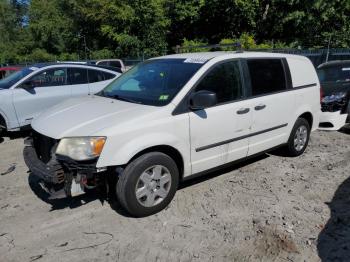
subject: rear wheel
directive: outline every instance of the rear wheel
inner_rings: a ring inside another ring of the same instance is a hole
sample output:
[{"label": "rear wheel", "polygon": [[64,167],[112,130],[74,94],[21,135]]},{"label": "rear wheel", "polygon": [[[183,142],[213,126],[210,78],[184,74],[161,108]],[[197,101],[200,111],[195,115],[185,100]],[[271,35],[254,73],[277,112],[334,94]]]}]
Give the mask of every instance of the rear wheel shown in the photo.
[{"label": "rear wheel", "polygon": [[308,122],[308,121],[303,118],[298,118],[293,128],[291,133],[287,144],[285,148],[285,152],[290,156],[294,157],[303,154],[308,144],[310,135],[310,126]]},{"label": "rear wheel", "polygon": [[176,192],[179,180],[178,168],[174,160],[167,155],[159,152],[152,152],[141,156],[132,161],[125,169],[123,173],[121,174],[117,183],[117,197],[121,204],[132,216],[139,217],[147,216],[158,212],[165,208],[170,203]]}]

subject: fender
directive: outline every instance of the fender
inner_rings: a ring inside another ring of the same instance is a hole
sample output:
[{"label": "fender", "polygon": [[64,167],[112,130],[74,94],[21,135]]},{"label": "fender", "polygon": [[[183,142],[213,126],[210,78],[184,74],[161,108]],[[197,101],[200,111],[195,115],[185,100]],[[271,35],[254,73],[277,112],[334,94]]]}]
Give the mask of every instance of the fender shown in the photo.
[{"label": "fender", "polygon": [[[107,138],[107,142],[97,163],[97,167],[113,166],[118,165],[124,165],[128,163],[133,157],[145,149],[157,146],[168,146],[172,147],[178,151],[181,155],[183,159],[184,165],[184,176],[191,174],[190,145],[189,141],[185,141],[185,139],[182,141],[177,137],[169,133],[152,133],[150,134],[143,135],[122,143],[119,141],[118,137]],[[113,147],[118,144],[121,147]]]},{"label": "fender", "polygon": [[[313,132],[318,126],[318,120],[317,116],[313,113],[314,111],[310,106],[304,105],[303,106],[297,109],[295,116],[290,124],[290,131],[291,131],[297,119],[302,115],[306,113],[310,113],[311,114],[313,119],[313,123],[311,127],[310,127]],[[317,120],[317,125],[316,123]]]}]

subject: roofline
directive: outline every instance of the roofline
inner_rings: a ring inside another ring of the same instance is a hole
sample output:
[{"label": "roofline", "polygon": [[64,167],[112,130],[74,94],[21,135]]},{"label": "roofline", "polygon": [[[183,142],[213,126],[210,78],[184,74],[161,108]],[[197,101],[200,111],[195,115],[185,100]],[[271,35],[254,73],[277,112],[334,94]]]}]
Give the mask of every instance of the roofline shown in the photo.
[{"label": "roofline", "polygon": [[117,71],[112,69],[109,69],[108,66],[103,66],[87,64],[69,63],[46,63],[48,64],[42,63],[44,64],[35,64],[27,66],[26,68],[37,67],[40,69],[42,69],[48,67],[58,67],[66,65],[73,67],[85,67],[93,69],[98,69],[105,70],[112,73],[116,74],[117,73],[121,74],[122,72]]}]

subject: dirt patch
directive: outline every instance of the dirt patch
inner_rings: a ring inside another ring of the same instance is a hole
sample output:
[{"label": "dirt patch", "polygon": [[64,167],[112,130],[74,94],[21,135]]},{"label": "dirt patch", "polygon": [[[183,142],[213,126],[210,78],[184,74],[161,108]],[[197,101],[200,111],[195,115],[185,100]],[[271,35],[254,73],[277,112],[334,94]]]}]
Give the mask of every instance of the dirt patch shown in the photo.
[{"label": "dirt patch", "polygon": [[[350,148],[350,135],[343,132],[316,132],[312,134],[309,148],[303,156],[295,158],[287,158],[274,153],[266,155],[192,181],[182,185],[169,207],[160,213],[146,218],[137,219],[128,217],[117,202],[108,202],[93,193],[72,200],[54,201],[46,201],[44,192],[35,186],[35,182],[29,174],[22,157],[23,139],[19,137],[11,140],[6,137],[0,144],[0,174],[5,173],[0,178],[0,261],[182,261],[318,261],[330,258],[339,260],[350,257],[350,249],[346,248],[350,240],[348,212],[350,208],[349,188]],[[10,167],[15,163],[15,169]]]}]

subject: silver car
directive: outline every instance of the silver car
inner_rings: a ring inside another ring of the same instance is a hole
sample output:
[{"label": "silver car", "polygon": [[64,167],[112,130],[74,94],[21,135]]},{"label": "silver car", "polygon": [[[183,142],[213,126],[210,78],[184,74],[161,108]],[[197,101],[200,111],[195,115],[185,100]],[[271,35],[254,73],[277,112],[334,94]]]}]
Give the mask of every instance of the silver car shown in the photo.
[{"label": "silver car", "polygon": [[24,68],[4,79],[0,80],[0,130],[16,131],[23,127],[30,125],[32,119],[39,115],[43,111],[59,103],[68,98],[80,96],[85,96],[98,93],[102,89],[120,75],[120,73],[103,67],[72,64],[39,64],[33,66]]}]

